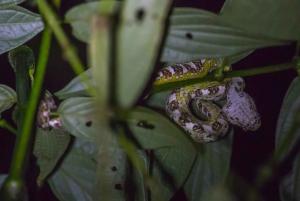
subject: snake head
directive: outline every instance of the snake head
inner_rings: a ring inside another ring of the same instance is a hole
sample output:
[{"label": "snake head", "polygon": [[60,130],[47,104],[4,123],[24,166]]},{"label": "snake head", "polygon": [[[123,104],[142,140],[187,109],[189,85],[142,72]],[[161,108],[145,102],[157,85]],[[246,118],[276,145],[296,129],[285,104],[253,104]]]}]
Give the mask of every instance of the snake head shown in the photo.
[{"label": "snake head", "polygon": [[228,120],[231,124],[238,126],[244,129],[245,130],[249,130],[254,131],[258,129],[260,127],[261,123],[260,117],[257,111],[253,98],[246,93],[242,91],[242,89],[237,86],[237,84],[241,85],[243,84],[239,83],[239,78],[235,78],[238,80],[234,80],[232,85],[231,85],[227,95],[227,102],[223,107],[222,109]]}]

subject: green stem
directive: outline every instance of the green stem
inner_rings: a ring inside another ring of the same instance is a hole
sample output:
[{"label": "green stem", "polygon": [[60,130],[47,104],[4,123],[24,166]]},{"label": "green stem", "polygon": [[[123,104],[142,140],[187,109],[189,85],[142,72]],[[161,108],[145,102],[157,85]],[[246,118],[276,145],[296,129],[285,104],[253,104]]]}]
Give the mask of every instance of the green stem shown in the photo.
[{"label": "green stem", "polygon": [[26,185],[25,187],[24,177],[28,161],[28,147],[30,139],[30,134],[25,136],[22,130],[26,126],[25,122],[26,118],[25,114],[29,99],[30,91],[31,87],[29,74],[29,70],[34,64],[34,58],[33,53],[31,49],[25,46],[21,46],[13,50],[9,53],[9,58],[10,62],[14,69],[16,74],[16,84],[17,98],[19,113],[17,122],[18,126],[18,132],[9,175],[3,185],[1,189],[1,200],[17,201],[22,200],[27,200]]},{"label": "green stem", "polygon": [[0,127],[6,128],[8,130],[16,135],[17,135],[17,130],[8,123],[5,119],[1,119],[0,122]]},{"label": "green stem", "polygon": [[[258,68],[254,68],[247,70],[239,70],[233,71],[223,72],[223,79],[234,77],[243,77],[256,75],[274,72],[295,68],[296,70],[297,64],[297,60],[293,60],[293,61],[281,64],[269,66]],[[202,78],[192,79],[182,81],[178,82],[168,83],[160,85],[155,86],[154,85],[150,91],[150,93],[155,93],[168,90],[179,88],[186,86],[187,86],[204,82],[211,81],[216,81],[217,79],[215,73],[211,73],[206,76]]]},{"label": "green stem", "polygon": [[[32,127],[34,123],[36,110],[38,103],[39,98],[43,83],[44,76],[46,71],[46,65],[51,42],[51,30],[46,25],[43,35],[42,39],[39,59],[36,71],[35,83],[32,89],[32,93],[30,95],[30,87],[29,70],[28,66],[31,66],[23,60],[15,59],[17,62],[23,62],[19,64],[28,68],[22,68],[23,77],[18,78],[18,66],[15,66],[16,72],[17,82],[18,107],[26,109],[26,111],[21,110],[19,122],[18,136],[17,140],[16,147],[13,158],[9,176],[5,183],[3,190],[3,194],[6,200],[25,200],[27,196],[26,195],[24,180],[24,176],[26,169],[28,161],[28,157],[32,138]],[[33,58],[33,55],[26,55],[27,58]],[[23,96],[27,97],[27,101],[23,103],[26,99]],[[24,87],[26,89],[21,89],[20,87]],[[34,62],[29,64],[34,65]],[[20,78],[22,81],[21,83],[19,80]],[[20,86],[18,91],[19,84]]]},{"label": "green stem", "polygon": [[[57,40],[64,52],[64,54],[67,60],[70,64],[76,74],[78,75],[82,74],[85,70],[85,69],[79,58],[79,57],[76,52],[76,48],[71,44],[67,36],[59,24],[59,21],[57,16],[48,3],[44,0],[37,0],[38,7],[46,21],[49,25],[53,32]],[[82,81],[87,85],[88,92],[92,95],[94,95],[91,85],[87,77],[83,75],[84,76],[81,76]]]}]

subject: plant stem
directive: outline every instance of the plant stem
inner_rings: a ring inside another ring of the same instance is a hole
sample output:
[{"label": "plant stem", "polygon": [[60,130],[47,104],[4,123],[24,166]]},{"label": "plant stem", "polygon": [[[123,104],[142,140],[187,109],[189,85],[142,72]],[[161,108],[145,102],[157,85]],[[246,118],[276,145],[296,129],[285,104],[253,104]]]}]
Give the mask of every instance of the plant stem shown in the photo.
[{"label": "plant stem", "polygon": [[[280,71],[289,69],[294,68],[296,69],[297,65],[297,60],[293,60],[293,61],[281,64],[263,67],[258,68],[254,68],[246,70],[241,70],[229,71],[223,72],[223,79],[234,77],[243,77],[262,74]],[[186,86],[200,83],[210,81],[216,81],[217,79],[215,73],[211,73],[206,76],[202,78],[192,79],[182,81],[178,82],[169,83],[153,86],[151,90],[150,89],[150,93],[155,93],[168,90],[179,88]]]},{"label": "plant stem", "polygon": [[31,136],[30,133],[24,135],[23,130],[26,126],[25,122],[26,118],[25,114],[27,107],[29,99],[30,91],[31,87],[29,74],[29,70],[34,64],[34,58],[33,53],[31,49],[25,46],[21,46],[9,52],[9,58],[10,62],[14,69],[16,74],[16,86],[17,98],[19,113],[17,122],[18,126],[18,133],[15,146],[11,165],[9,175],[3,185],[1,189],[1,200],[17,201],[22,200],[27,200],[26,185],[25,187],[24,177],[28,161],[29,149],[28,149]]},{"label": "plant stem", "polygon": [[1,119],[0,122],[0,127],[6,128],[8,130],[16,135],[17,135],[17,130],[8,123],[5,119]]},{"label": "plant stem", "polygon": [[[85,70],[85,69],[76,52],[76,48],[71,44],[67,36],[59,24],[58,18],[54,11],[51,8],[47,1],[43,0],[37,0],[38,7],[46,21],[49,25],[53,32],[56,38],[64,52],[64,54],[67,60],[70,64],[76,74],[78,75],[82,74]],[[81,78],[83,82],[87,85],[88,93],[89,91],[90,95],[94,95],[91,85],[87,77],[83,75]]]}]

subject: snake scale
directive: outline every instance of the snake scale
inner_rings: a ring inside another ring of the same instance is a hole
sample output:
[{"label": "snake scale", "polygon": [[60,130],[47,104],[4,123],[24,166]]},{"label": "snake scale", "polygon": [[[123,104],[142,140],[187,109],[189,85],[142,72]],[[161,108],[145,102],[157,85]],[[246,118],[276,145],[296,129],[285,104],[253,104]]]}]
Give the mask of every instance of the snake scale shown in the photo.
[{"label": "snake scale", "polygon": [[[261,123],[260,118],[255,106],[253,98],[243,91],[245,84],[243,79],[239,77],[235,77],[233,78],[228,78],[221,82],[212,81],[196,84],[173,90],[173,91],[166,102],[166,113],[179,125],[197,142],[205,142],[216,141],[227,133],[229,127],[228,123],[241,127],[245,130],[249,130],[254,131],[260,127]],[[214,59],[204,59],[199,61],[177,64],[163,68],[158,73],[154,86],[172,82],[195,78],[200,78],[205,76],[217,67]],[[203,114],[207,116],[208,121],[202,121],[194,116],[189,107],[190,101],[194,99],[196,100],[196,105]],[[227,98],[227,103],[221,108],[211,102],[216,101]]]}]

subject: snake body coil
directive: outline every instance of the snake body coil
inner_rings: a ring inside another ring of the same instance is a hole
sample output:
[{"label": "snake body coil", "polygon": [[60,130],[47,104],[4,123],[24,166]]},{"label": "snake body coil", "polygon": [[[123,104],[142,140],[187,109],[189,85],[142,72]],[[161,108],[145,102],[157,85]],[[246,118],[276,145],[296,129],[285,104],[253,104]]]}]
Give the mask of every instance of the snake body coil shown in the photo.
[{"label": "snake body coil", "polygon": [[[259,128],[261,124],[260,118],[257,112],[253,99],[246,93],[243,90],[245,86],[243,79],[239,77],[228,78],[221,82],[213,81],[201,83],[174,90],[166,102],[166,113],[178,124],[189,133],[194,140],[198,142],[208,142],[217,140],[226,134],[229,128],[228,123],[241,127],[245,130],[251,130],[253,131]],[[188,79],[204,77],[208,73],[217,67],[215,61],[210,59],[205,59],[200,61],[178,64],[166,67],[159,71],[154,85],[179,81]],[[196,105],[203,114],[207,116],[208,121],[201,121],[193,115],[189,108],[189,102],[194,99],[196,100]],[[211,102],[213,101],[217,101],[226,98],[227,98],[227,103],[223,106],[222,110],[216,105]]]}]

